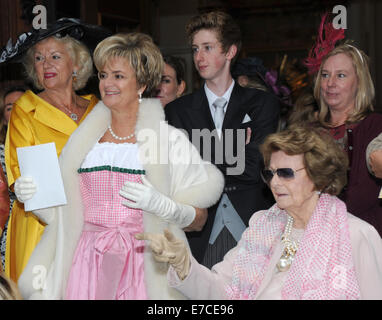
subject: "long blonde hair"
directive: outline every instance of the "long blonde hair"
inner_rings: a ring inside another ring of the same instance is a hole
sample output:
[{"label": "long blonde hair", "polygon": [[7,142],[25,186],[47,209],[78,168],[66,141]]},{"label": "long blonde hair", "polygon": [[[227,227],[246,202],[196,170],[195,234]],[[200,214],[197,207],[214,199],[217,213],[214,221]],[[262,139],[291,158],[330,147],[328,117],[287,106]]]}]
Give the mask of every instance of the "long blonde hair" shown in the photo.
[{"label": "long blonde hair", "polygon": [[314,91],[314,96],[319,105],[318,121],[325,126],[330,126],[330,111],[328,106],[321,95],[321,75],[323,66],[329,57],[342,53],[347,55],[352,61],[355,72],[357,77],[358,83],[357,91],[355,101],[355,108],[348,116],[346,123],[355,123],[360,121],[368,114],[374,110],[373,103],[375,92],[374,85],[370,73],[368,59],[367,55],[361,50],[348,43],[344,43],[336,47],[323,59],[315,80]]}]

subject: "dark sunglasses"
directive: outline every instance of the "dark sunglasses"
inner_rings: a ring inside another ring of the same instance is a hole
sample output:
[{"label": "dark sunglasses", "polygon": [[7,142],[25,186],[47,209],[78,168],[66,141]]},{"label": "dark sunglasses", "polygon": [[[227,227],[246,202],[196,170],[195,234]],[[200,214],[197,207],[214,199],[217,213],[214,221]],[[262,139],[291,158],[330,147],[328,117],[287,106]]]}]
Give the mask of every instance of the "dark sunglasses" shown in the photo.
[{"label": "dark sunglasses", "polygon": [[277,174],[279,178],[286,179],[293,179],[295,176],[295,172],[305,169],[306,168],[302,168],[295,170],[294,170],[291,168],[279,168],[275,170],[267,169],[263,169],[261,172],[261,176],[265,183],[269,184],[275,174]]}]

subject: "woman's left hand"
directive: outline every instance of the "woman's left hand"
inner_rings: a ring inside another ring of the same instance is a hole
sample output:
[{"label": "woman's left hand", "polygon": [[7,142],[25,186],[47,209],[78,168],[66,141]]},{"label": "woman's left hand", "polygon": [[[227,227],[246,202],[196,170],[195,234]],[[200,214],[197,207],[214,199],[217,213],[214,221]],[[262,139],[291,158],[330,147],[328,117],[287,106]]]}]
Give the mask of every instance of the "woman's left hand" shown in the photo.
[{"label": "woman's left hand", "polygon": [[179,225],[179,227],[184,228],[190,225],[195,220],[195,209],[191,206],[178,203],[169,198],[156,190],[146,178],[145,176],[142,176],[142,184],[134,182],[126,181],[120,190],[119,194],[127,200],[122,201],[122,204],[128,207],[142,210],[156,215],[166,221]]},{"label": "woman's left hand", "polygon": [[161,209],[164,204],[165,200],[164,198],[165,196],[158,192],[144,176],[142,176],[142,184],[134,182],[126,181],[122,187],[119,193],[122,197],[126,198],[128,201],[124,200],[122,203],[124,205],[132,208],[139,209],[153,213]]}]

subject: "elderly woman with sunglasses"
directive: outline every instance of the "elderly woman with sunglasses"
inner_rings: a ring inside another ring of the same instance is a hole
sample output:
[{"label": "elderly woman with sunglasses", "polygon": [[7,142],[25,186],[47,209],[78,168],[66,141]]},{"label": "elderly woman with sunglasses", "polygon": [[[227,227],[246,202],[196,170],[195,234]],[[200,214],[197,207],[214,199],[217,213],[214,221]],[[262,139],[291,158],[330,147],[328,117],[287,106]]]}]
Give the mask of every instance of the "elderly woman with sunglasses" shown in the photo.
[{"label": "elderly woman with sunglasses", "polygon": [[223,261],[217,264],[210,270],[196,262],[183,242],[175,238],[171,233],[166,231],[164,235],[154,234],[138,234],[137,238],[149,240],[154,257],[161,261],[168,261],[171,266],[168,275],[169,284],[191,299],[367,299],[382,299],[382,240],[373,226],[347,212],[346,205],[336,197],[346,183],[347,167],[348,161],[346,155],[329,136],[318,129],[296,127],[270,135],[261,147],[266,169],[261,173],[276,199],[276,204],[269,209],[257,212],[252,216],[249,225],[237,246],[227,253]]}]

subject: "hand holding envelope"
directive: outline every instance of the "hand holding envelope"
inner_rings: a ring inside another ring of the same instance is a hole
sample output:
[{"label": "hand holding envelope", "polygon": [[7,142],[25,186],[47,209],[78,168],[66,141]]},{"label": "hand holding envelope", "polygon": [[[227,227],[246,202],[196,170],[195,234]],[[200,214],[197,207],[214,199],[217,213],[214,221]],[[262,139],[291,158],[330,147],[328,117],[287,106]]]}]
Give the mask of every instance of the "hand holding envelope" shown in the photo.
[{"label": "hand holding envelope", "polygon": [[56,148],[54,143],[48,143],[46,144],[17,148],[18,161],[21,175],[15,182],[15,192],[18,200],[24,203],[24,207],[25,211],[31,211],[66,204],[66,198],[60,169],[58,161]]},{"label": "hand holding envelope", "polygon": [[28,176],[20,176],[15,182],[14,190],[18,201],[22,203],[32,198],[36,192],[37,191],[37,187],[32,177]]}]

